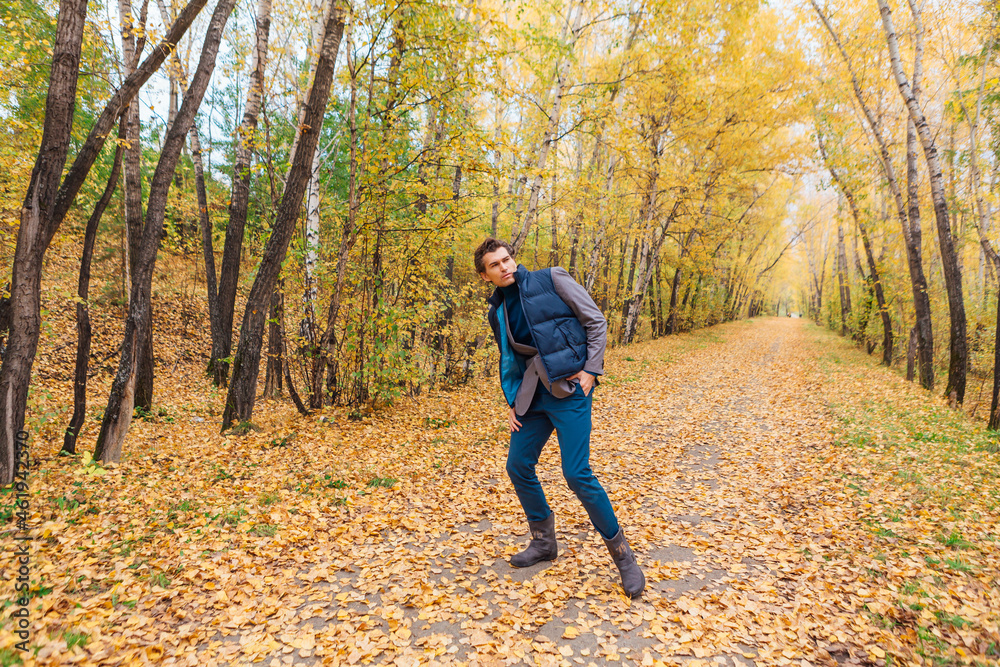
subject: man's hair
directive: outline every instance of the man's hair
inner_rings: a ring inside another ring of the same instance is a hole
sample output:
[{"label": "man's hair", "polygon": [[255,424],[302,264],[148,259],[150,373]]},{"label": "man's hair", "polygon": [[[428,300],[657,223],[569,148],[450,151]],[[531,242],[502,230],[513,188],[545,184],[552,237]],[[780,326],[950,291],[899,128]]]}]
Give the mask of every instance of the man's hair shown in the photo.
[{"label": "man's hair", "polygon": [[514,257],[514,250],[508,242],[491,237],[489,237],[482,242],[476,249],[474,253],[474,261],[476,270],[479,274],[485,272],[484,256],[500,249],[506,249],[512,258]]}]

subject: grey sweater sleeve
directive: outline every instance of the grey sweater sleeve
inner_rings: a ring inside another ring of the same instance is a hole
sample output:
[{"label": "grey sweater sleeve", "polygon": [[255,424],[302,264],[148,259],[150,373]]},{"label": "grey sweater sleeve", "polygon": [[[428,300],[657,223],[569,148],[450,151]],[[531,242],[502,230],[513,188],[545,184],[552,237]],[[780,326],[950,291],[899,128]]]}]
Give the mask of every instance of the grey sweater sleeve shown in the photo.
[{"label": "grey sweater sleeve", "polygon": [[607,340],[607,325],[605,317],[585,289],[573,279],[567,271],[560,267],[552,267],[551,275],[556,293],[574,312],[587,333],[587,346],[588,358],[583,370],[593,375],[603,375],[604,357]]}]

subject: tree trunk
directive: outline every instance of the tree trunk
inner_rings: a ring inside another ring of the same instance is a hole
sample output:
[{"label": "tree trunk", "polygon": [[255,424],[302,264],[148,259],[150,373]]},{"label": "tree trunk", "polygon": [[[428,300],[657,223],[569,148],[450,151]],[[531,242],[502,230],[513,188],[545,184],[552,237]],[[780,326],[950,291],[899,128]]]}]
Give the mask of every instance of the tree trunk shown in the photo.
[{"label": "tree trunk", "polygon": [[655,272],[655,297],[656,311],[654,333],[654,337],[658,337],[663,334],[664,326],[662,302],[662,279],[660,263],[660,257],[656,257]]},{"label": "tree trunk", "polygon": [[[953,240],[941,165],[933,133],[902,68],[896,36],[892,22],[891,13],[886,0],[878,0],[884,30],[889,48],[892,71],[903,99],[921,142],[927,166],[938,232],[939,246],[949,301],[950,329],[950,357],[948,382],[944,393],[947,398],[953,396],[960,405],[964,400],[968,365],[967,328],[960,267]],[[919,22],[919,12],[914,12],[914,19]],[[919,87],[919,81],[913,83]]]},{"label": "tree trunk", "polygon": [[[313,155],[305,197],[305,217],[303,245],[304,255],[303,261],[304,287],[302,306],[302,318],[299,329],[301,343],[299,349],[302,359],[307,386],[310,390],[309,403],[311,408],[321,408],[323,403],[322,381],[323,377],[321,357],[317,343],[319,336],[317,329],[315,303],[318,292],[315,275],[317,266],[320,225],[320,188],[321,152],[318,146]],[[324,24],[322,18],[322,0],[316,0],[316,9],[320,10],[320,19],[313,24],[311,44],[314,49],[321,43]],[[314,78],[318,57],[311,64],[310,79]],[[289,379],[289,392],[295,401],[297,396]],[[306,96],[301,97],[300,105],[306,104]]]},{"label": "tree trunk", "polygon": [[654,236],[647,251],[644,257],[640,262],[640,267],[636,277],[636,286],[629,304],[629,311],[627,321],[623,333],[623,344],[631,343],[635,335],[638,319],[643,303],[643,298],[647,285],[651,279],[654,263],[654,258],[658,257],[663,243],[666,238],[668,229],[678,213],[682,199],[678,197],[659,229],[653,229],[654,235],[658,232],[658,236]]},{"label": "tree trunk", "polygon": [[[455,292],[456,287],[454,278],[455,256],[453,250],[448,257],[446,265],[445,276],[447,283],[447,289],[444,296],[446,306],[438,323],[437,349],[445,353],[445,377],[450,373],[451,352],[451,336],[440,333],[449,329],[454,318]],[[452,205],[457,206],[460,196],[463,171],[460,164],[455,169],[452,185]],[[452,245],[454,249],[454,235],[452,235]]]},{"label": "tree trunk", "polygon": [[226,231],[219,284],[219,336],[213,336],[212,352],[209,365],[216,386],[226,386],[229,366],[225,360],[231,355],[233,319],[244,233],[248,212],[254,139],[261,105],[265,69],[267,61],[269,33],[271,18],[271,0],[258,0],[256,23],[256,45],[253,58],[253,65],[243,117],[234,141],[235,155],[229,210],[229,220]]},{"label": "tree trunk", "polygon": [[42,139],[22,208],[14,259],[10,301],[11,305],[10,335],[0,374],[0,487],[10,484],[14,478],[15,466],[14,454],[16,440],[23,427],[29,381],[40,328],[40,288],[42,259],[46,248],[46,228],[50,214],[49,209],[56,195],[69,147],[77,86],[82,39],[86,20],[87,0],[61,0],[59,8]]},{"label": "tree trunk", "polygon": [[219,0],[207,30],[198,66],[174,123],[164,141],[159,161],[150,185],[150,191],[142,239],[136,264],[119,368],[113,383],[94,454],[96,460],[119,462],[124,441],[130,422],[138,388],[141,360],[151,312],[151,286],[156,257],[162,235],[168,194],[182,149],[215,68],[216,58],[224,29],[236,0]]},{"label": "tree trunk", "polygon": [[911,329],[907,353],[907,365],[906,380],[912,382],[915,378],[915,369],[919,345],[919,334],[916,326]]},{"label": "tree trunk", "polygon": [[297,139],[297,147],[278,209],[272,233],[266,245],[259,269],[249,296],[244,316],[223,418],[222,430],[230,428],[235,421],[244,422],[251,418],[256,397],[256,387],[259,371],[266,303],[272,292],[301,208],[328,100],[335,63],[344,27],[345,11],[338,1],[331,8],[326,22],[318,63]]},{"label": "tree trunk", "polygon": [[[141,134],[139,100],[134,100],[126,107],[126,151],[124,157],[125,226],[129,263],[129,276],[135,276],[143,223],[141,168]],[[151,408],[154,376],[152,329],[152,309],[148,314],[149,320],[144,328],[145,336],[142,345],[143,352],[140,358],[140,370],[136,393],[136,404],[147,411]],[[139,49],[136,41],[130,0],[119,0],[124,63],[123,74],[127,77],[131,75],[138,64]],[[140,24],[140,33],[145,27],[145,15]],[[163,22],[168,23],[165,16]]]},{"label": "tree trunk", "polygon": [[[611,195],[619,153],[608,151],[608,165],[605,171],[603,189],[598,192],[596,209],[599,222],[597,234],[592,247],[584,284],[586,290],[590,293],[596,279],[602,255],[609,259],[610,253],[605,251],[605,238],[610,215],[608,201]],[[599,126],[591,159],[587,169],[588,184],[590,175],[601,162],[601,158],[605,143],[604,137],[607,125],[607,118],[603,118]],[[609,92],[609,104],[617,108],[617,116],[621,115],[625,98],[618,98],[627,60],[622,57],[616,79]],[[623,55],[628,54],[634,46],[643,22],[643,11],[635,11],[630,14],[631,27],[623,51]],[[607,264],[605,264],[605,302],[607,297]],[[574,248],[577,239],[574,235]],[[581,219],[583,213],[581,200]],[[580,276],[574,276],[579,282]]]},{"label": "tree trunk", "polygon": [[904,239],[914,295],[914,306],[918,339],[917,349],[918,359],[918,371],[921,385],[928,390],[933,389],[934,384],[932,323],[927,283],[922,264],[922,229],[919,202],[919,175],[917,167],[916,136],[912,122],[908,122],[907,135],[907,204],[903,216],[908,225],[908,234],[904,235]]},{"label": "tree trunk", "polygon": [[649,312],[651,335],[651,339],[655,340],[658,336],[656,317],[657,289],[657,280],[650,280],[647,290],[647,294],[649,302]]},{"label": "tree trunk", "polygon": [[[350,33],[347,37],[347,59],[350,81],[350,98],[348,110],[349,140],[348,190],[348,209],[341,235],[336,271],[336,281],[327,316],[326,327],[320,341],[320,354],[319,361],[325,364],[327,373],[327,391],[333,401],[337,399],[337,365],[335,354],[336,329],[340,312],[349,257],[358,237],[357,216],[360,204],[358,190],[358,156],[359,134],[357,122],[357,72],[352,56],[353,43]],[[316,376],[321,374],[317,368]]]},{"label": "tree trunk", "polygon": [[[629,264],[629,271],[627,283],[630,286],[634,283],[636,266],[640,248],[640,239],[635,239],[633,245],[631,257]],[[619,342],[623,341],[625,326],[631,298],[627,297],[621,302],[621,320],[619,326]],[[623,279],[625,257],[624,252],[621,261],[615,295],[616,301],[623,288]],[[628,240],[626,237],[626,247]]]},{"label": "tree trunk", "polygon": [[604,254],[603,269],[603,278],[601,294],[601,310],[606,318],[609,311],[609,297],[610,281],[609,276],[611,260],[611,255],[610,250],[605,250]]},{"label": "tree trunk", "polygon": [[42,263],[45,252],[69,209],[123,108],[157,69],[208,0],[192,0],[161,42],[137,70],[126,79],[99,116],[60,186],[59,181],[66,159],[74,109],[80,50],[86,13],[86,1],[63,0],[59,11],[42,140],[22,209],[12,272],[11,291],[12,306],[10,335],[0,374],[0,485],[13,480],[15,437],[23,427],[27,393],[40,330],[40,287]]},{"label": "tree trunk", "polygon": [[218,291],[213,238],[213,227],[208,212],[207,195],[199,134],[196,126],[192,125],[190,132],[191,154],[195,172],[195,177],[199,211],[199,217],[206,277],[210,330],[213,341],[221,337],[222,333],[219,309]]},{"label": "tree trunk", "polygon": [[682,274],[682,270],[679,265],[675,271],[672,282],[669,306],[669,314],[666,327],[666,335],[674,335],[677,331],[677,298]]},{"label": "tree trunk", "polygon": [[268,323],[268,356],[266,366],[265,385],[263,394],[265,398],[277,399],[281,397],[282,391],[283,363],[283,325],[284,317],[282,283],[280,278],[271,296]]},{"label": "tree trunk", "polygon": [[1000,289],[998,289],[998,300],[996,322],[996,330],[999,334],[995,336],[994,357],[993,382],[990,416],[988,424],[988,428],[995,431],[1000,429]]},{"label": "tree trunk", "polygon": [[[78,285],[78,300],[76,306],[78,341],[74,377],[74,411],[65,433],[62,451],[72,454],[76,454],[76,442],[85,419],[87,379],[92,336],[88,301],[91,264],[98,225],[115,191],[120,177],[123,149],[121,141],[116,149],[113,165],[105,189],[88,221],[85,231]],[[123,121],[122,129],[119,133],[119,139],[124,139],[125,130]]]},{"label": "tree trunk", "polygon": [[610,215],[606,201],[610,195],[614,182],[614,176],[617,164],[618,156],[616,154],[610,157],[608,166],[605,174],[604,185],[598,213],[599,221],[597,236],[590,257],[586,278],[585,289],[589,292],[591,291],[598,272],[598,264],[602,254],[604,254],[605,239],[608,221]]},{"label": "tree trunk", "polygon": [[[314,156],[307,188],[305,210],[304,259],[303,265],[304,273],[303,318],[300,328],[309,350],[313,350],[317,340],[315,304],[318,292],[315,275],[318,261],[319,232],[320,224],[320,184],[319,180],[321,163],[318,149]],[[320,404],[312,407],[321,407]]]}]

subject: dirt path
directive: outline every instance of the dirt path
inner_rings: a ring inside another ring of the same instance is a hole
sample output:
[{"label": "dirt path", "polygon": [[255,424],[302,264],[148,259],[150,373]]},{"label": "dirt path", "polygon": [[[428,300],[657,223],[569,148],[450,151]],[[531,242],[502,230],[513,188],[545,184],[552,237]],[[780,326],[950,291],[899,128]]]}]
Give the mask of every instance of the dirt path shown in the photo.
[{"label": "dirt path", "polygon": [[[555,562],[517,571],[505,561],[523,543],[525,529],[508,481],[501,479],[503,452],[467,475],[463,484],[438,485],[436,495],[400,510],[398,526],[357,543],[353,567],[311,569],[299,573],[305,588],[297,594],[310,601],[283,625],[280,641],[298,650],[274,651],[264,662],[272,664],[391,662],[397,663],[546,664],[671,663],[733,665],[786,663],[791,659],[831,660],[822,647],[832,644],[834,657],[847,658],[834,627],[821,627],[799,597],[797,574],[805,546],[828,542],[831,536],[801,531],[794,518],[803,508],[790,501],[790,488],[806,483],[815,453],[829,438],[829,428],[808,406],[791,398],[798,383],[795,353],[801,322],[775,319],[689,353],[677,362],[649,369],[639,381],[608,383],[595,404],[594,468],[607,490],[650,581],[643,600],[631,603],[620,594],[616,574],[601,541],[561,478],[554,438],[538,466],[557,519],[561,555]],[[449,514],[449,502],[456,494],[483,494],[496,499],[480,520],[467,522]],[[254,640],[241,633],[219,645],[219,658],[237,658],[240,646]]]}]

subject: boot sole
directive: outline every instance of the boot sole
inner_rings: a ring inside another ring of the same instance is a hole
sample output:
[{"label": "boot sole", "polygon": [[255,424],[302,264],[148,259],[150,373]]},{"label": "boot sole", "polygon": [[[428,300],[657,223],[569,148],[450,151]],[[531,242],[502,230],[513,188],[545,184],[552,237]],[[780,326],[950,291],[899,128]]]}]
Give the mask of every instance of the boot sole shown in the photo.
[{"label": "boot sole", "polygon": [[541,562],[550,562],[555,560],[557,556],[554,556],[550,558],[540,558],[527,564],[521,565],[514,564],[512,561],[508,563],[513,567],[519,569],[523,569],[537,564]]}]

